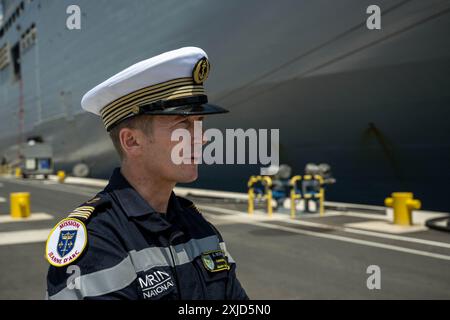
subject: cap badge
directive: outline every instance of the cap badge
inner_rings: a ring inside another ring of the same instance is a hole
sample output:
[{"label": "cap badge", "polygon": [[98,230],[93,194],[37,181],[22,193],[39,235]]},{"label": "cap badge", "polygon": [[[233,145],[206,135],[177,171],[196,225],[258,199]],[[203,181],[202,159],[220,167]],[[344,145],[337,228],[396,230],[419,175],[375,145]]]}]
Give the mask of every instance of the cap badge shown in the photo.
[{"label": "cap badge", "polygon": [[198,61],[194,67],[193,72],[193,78],[195,83],[197,84],[201,84],[207,79],[209,72],[210,68],[210,64],[207,58],[205,57]]}]

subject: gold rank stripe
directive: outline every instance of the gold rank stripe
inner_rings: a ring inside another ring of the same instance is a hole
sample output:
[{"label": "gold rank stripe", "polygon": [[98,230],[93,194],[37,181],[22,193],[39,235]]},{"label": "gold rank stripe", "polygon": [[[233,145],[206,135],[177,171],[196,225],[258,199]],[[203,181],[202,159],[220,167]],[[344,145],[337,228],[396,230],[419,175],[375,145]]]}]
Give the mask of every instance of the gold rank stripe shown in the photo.
[{"label": "gold rank stripe", "polygon": [[204,94],[204,90],[203,86],[197,85],[183,85],[168,89],[162,92],[158,92],[157,94],[152,94],[140,95],[140,96],[115,106],[114,108],[104,112],[102,110],[102,117],[104,121],[108,121],[112,117],[113,117],[124,108],[127,107],[138,105],[146,103],[151,103],[159,100],[166,99],[170,99],[171,95],[182,93],[187,90],[195,90],[199,91],[199,94]]},{"label": "gold rank stripe", "polygon": [[197,205],[193,204],[189,206],[189,208],[193,208],[196,212],[197,210],[197,213],[201,213],[200,212],[196,206]]},{"label": "gold rank stripe", "polygon": [[70,214],[86,215],[90,215],[93,213],[91,212],[82,212],[74,211]]},{"label": "gold rank stripe", "polygon": [[91,212],[85,212],[87,213],[79,212],[71,212],[70,215],[76,215],[85,216],[89,216],[93,213]]},{"label": "gold rank stripe", "polygon": [[73,210],[71,214],[84,215],[88,215],[93,214],[91,213],[95,210],[92,206],[91,208],[77,208],[74,210]]},{"label": "gold rank stripe", "polygon": [[182,97],[196,95],[205,94],[203,87],[198,85],[184,85],[186,86],[181,86],[167,90],[164,92],[153,95],[145,95],[137,99],[115,106],[114,110],[105,113],[104,112],[102,116],[104,123],[109,123],[112,121],[122,118],[124,113],[130,112],[131,108],[136,105],[152,103],[161,100],[165,99],[167,100],[174,99],[175,96],[180,96]]},{"label": "gold rank stripe", "polygon": [[[115,122],[124,118],[128,115],[132,115],[133,114],[132,110],[135,105],[123,106],[120,110],[118,110],[112,117],[112,115],[106,119],[103,119],[105,126],[106,127]],[[188,97],[196,95],[200,95],[204,94],[204,89],[187,89],[182,91],[178,91],[173,94],[167,93],[163,98],[169,100],[184,97]],[[161,99],[147,98],[149,99],[142,99],[141,103],[152,103]]]},{"label": "gold rank stripe", "polygon": [[87,219],[88,218],[89,218],[92,213],[78,213],[74,212],[70,214],[69,213],[69,217],[82,217]]},{"label": "gold rank stripe", "polygon": [[95,207],[91,206],[81,206],[76,208],[77,209],[87,209],[92,210],[90,209],[95,209]]},{"label": "gold rank stripe", "polygon": [[167,81],[159,84],[146,87],[140,89],[132,92],[117,99],[105,106],[100,112],[102,117],[105,117],[110,110],[115,110],[118,105],[122,105],[131,102],[129,101],[135,98],[138,98],[144,95],[151,95],[158,92],[162,92],[165,90],[170,89],[174,87],[188,85],[194,85],[193,79],[188,77],[186,78],[180,78]]},{"label": "gold rank stripe", "polygon": [[74,212],[76,211],[91,212],[95,210],[95,207],[89,206],[81,206],[83,207],[79,207],[74,210]]},{"label": "gold rank stripe", "polygon": [[76,211],[72,211],[71,214],[77,214],[84,215],[88,215],[92,214],[92,212],[88,212]]},{"label": "gold rank stripe", "polygon": [[76,209],[71,212],[73,213],[88,214],[92,213],[94,210],[80,210]]},{"label": "gold rank stripe", "polygon": [[[157,98],[153,97],[148,97],[140,99],[139,103],[143,104],[152,103],[163,99],[168,100],[185,97],[189,97],[197,95],[201,95],[205,94],[204,88],[197,88],[193,87],[191,88],[185,88],[182,90],[175,90],[171,92],[168,92],[162,95]],[[108,128],[112,124],[133,114],[132,110],[134,105],[134,102],[132,105],[120,107],[122,108],[112,115],[109,115],[107,119],[103,119],[105,127]]]},{"label": "gold rank stripe", "polygon": [[85,217],[87,216],[72,215],[69,215],[68,218],[74,218],[82,220],[88,220],[89,218],[89,216]]}]

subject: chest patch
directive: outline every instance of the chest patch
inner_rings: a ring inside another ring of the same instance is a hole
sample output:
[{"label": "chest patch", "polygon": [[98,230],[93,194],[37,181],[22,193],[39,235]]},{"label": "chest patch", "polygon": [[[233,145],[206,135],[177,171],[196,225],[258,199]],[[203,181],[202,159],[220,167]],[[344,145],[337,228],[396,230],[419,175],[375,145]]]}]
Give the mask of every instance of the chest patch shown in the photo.
[{"label": "chest patch", "polygon": [[155,268],[139,276],[138,277],[138,283],[144,299],[158,299],[167,294],[174,291],[175,285],[174,280],[170,272]]},{"label": "chest patch", "polygon": [[207,271],[212,272],[217,272],[230,269],[227,259],[223,251],[221,250],[216,250],[214,251],[210,251],[204,252],[201,254],[201,258],[203,265]]}]

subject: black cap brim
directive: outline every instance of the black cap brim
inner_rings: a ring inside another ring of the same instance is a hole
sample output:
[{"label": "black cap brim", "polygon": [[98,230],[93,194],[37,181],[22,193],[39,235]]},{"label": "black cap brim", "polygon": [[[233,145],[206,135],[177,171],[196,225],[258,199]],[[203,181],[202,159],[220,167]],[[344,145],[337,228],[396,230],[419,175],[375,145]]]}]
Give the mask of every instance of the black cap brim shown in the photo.
[{"label": "black cap brim", "polygon": [[215,114],[228,113],[228,110],[216,105],[205,103],[207,104],[195,105],[188,105],[172,107],[166,108],[162,110],[145,111],[140,114],[155,115],[187,115],[185,116],[194,115],[204,115]]}]

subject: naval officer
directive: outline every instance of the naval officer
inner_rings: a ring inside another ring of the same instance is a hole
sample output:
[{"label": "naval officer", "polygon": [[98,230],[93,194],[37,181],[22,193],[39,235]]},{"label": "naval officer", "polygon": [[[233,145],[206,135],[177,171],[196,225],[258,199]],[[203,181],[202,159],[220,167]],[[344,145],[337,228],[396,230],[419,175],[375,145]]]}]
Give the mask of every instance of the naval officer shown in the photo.
[{"label": "naval officer", "polygon": [[249,299],[236,276],[236,265],[217,229],[205,219],[192,202],[176,195],[172,190],[177,183],[187,183],[197,179],[197,166],[194,162],[175,164],[170,157],[175,142],[171,140],[171,133],[179,127],[193,133],[194,121],[201,121],[205,115],[228,112],[223,108],[208,103],[203,83],[207,78],[210,67],[207,55],[201,48],[187,47],[164,53],[133,65],[108,79],[87,92],[82,99],[82,109],[100,116],[121,159],[121,167],[115,169],[105,189],[75,209],[54,227],[46,243],[46,257],[50,265],[47,277],[47,299]]}]

